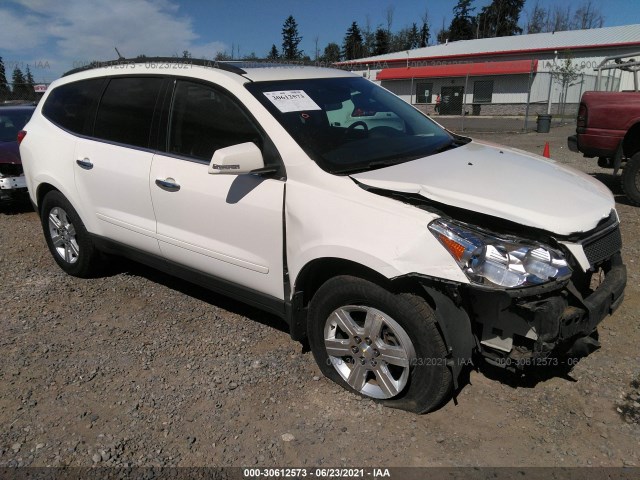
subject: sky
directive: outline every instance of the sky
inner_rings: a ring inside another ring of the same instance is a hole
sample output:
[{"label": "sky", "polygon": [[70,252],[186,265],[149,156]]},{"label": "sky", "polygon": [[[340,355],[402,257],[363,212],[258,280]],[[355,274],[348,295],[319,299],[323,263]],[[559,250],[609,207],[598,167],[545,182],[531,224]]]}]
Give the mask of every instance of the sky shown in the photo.
[{"label": "sky", "polygon": [[[59,77],[63,72],[95,60],[108,60],[117,58],[115,46],[124,57],[130,58],[142,54],[149,56],[174,56],[188,49],[196,58],[213,58],[218,51],[243,55],[254,53],[260,57],[265,56],[273,43],[281,49],[283,21],[291,14],[296,19],[302,40],[300,48],[313,59],[316,51],[316,39],[321,52],[329,41],[341,44],[347,29],[355,20],[363,29],[368,22],[373,30],[380,25],[386,26],[389,7],[393,10],[392,30],[397,30],[413,23],[421,24],[423,16],[427,11],[433,39],[444,23],[448,28],[457,0],[307,0],[239,0],[233,1],[203,0],[68,0],[61,2],[50,0],[0,0],[0,56],[4,60],[8,81],[16,65],[24,71],[28,65],[36,82],[48,83]],[[605,26],[613,26],[640,23],[640,0],[592,0],[601,10],[605,18]],[[523,26],[535,0],[527,0],[520,20]],[[543,6],[567,5],[566,0],[537,0]],[[474,0],[475,14],[491,0]],[[571,2],[575,9],[581,2]]]}]

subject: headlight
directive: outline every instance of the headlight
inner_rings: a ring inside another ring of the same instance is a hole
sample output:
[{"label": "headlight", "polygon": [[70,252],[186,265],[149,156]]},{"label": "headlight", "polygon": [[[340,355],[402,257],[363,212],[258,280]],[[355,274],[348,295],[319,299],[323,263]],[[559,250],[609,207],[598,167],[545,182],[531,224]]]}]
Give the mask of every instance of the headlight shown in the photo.
[{"label": "headlight", "polygon": [[504,239],[471,229],[448,220],[438,219],[429,224],[429,229],[453,257],[472,283],[512,288],[541,284],[553,280],[563,280],[571,277],[571,270],[561,252],[546,246],[516,239]]}]

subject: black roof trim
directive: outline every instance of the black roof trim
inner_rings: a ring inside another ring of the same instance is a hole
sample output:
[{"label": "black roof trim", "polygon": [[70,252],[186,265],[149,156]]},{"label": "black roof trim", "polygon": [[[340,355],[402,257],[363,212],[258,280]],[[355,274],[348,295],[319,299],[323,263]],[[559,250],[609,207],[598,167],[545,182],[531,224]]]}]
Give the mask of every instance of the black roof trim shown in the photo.
[{"label": "black roof trim", "polygon": [[239,67],[230,63],[213,60],[174,57],[144,57],[133,59],[120,59],[108,61],[95,61],[85,66],[73,69],[64,73],[63,77],[80,72],[91,70],[96,68],[111,67],[121,67],[129,65],[141,64],[160,63],[165,64],[169,63],[174,64],[200,66],[219,69],[234,73],[241,75],[247,72]]}]

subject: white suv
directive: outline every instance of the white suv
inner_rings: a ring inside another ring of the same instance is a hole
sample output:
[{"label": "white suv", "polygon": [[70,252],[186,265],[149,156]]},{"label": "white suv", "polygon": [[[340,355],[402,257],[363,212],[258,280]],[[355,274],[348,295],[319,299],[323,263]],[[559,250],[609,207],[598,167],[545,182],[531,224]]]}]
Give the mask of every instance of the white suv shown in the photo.
[{"label": "white suv", "polygon": [[599,182],[542,157],[456,136],[386,90],[358,76],[339,70],[295,67],[246,68],[236,64],[150,59],[143,62],[113,62],[71,72],[51,85],[22,134],[21,153],[31,199],[40,214],[46,241],[57,264],[69,274],[81,277],[94,275],[105,253],[127,256],[246,302],[286,319],[294,339],[307,339],[322,373],[346,388],[391,406],[418,412],[430,411],[450,397],[465,366],[480,358],[510,368],[556,364],[560,355],[582,356],[597,346],[596,325],[621,303],[626,282],[618,220],[611,193]]}]

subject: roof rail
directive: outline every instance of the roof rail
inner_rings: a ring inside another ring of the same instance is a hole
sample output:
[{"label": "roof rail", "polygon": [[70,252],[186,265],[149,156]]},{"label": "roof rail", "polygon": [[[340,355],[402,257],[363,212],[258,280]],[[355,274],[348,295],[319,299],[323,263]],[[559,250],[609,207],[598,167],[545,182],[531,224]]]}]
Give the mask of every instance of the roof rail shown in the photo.
[{"label": "roof rail", "polygon": [[232,64],[213,60],[173,57],[142,57],[133,59],[120,59],[108,61],[94,61],[84,66],[67,71],[62,76],[66,76],[80,72],[91,70],[97,68],[132,65],[136,64],[167,63],[189,65],[200,66],[219,69],[242,75],[247,72],[241,68]]}]

